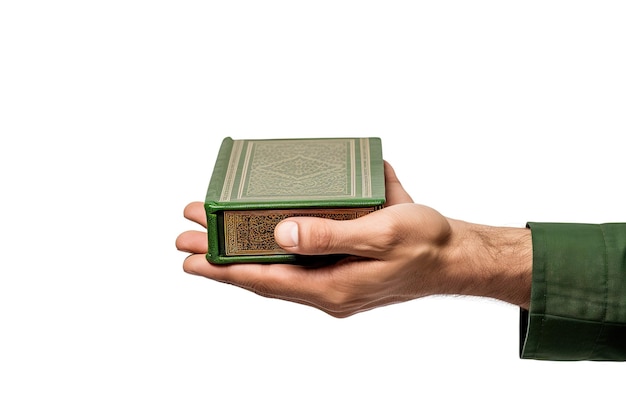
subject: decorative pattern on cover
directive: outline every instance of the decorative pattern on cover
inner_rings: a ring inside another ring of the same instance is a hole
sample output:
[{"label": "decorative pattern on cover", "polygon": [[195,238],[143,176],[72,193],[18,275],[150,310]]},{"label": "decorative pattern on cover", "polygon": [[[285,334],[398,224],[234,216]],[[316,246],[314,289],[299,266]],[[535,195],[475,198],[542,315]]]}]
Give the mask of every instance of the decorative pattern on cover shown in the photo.
[{"label": "decorative pattern on cover", "polygon": [[273,235],[274,229],[279,222],[288,217],[296,217],[311,216],[327,218],[335,220],[345,220],[354,219],[366,214],[373,212],[376,208],[359,208],[355,209],[329,209],[322,212],[318,210],[267,210],[245,211],[224,211],[224,220],[226,237],[225,244],[225,252],[227,256],[240,255],[267,255],[287,253],[275,241]]},{"label": "decorative pattern on cover", "polygon": [[[220,198],[221,202],[240,200],[291,200],[299,198],[316,199],[355,197],[357,188],[356,179],[359,168],[362,180],[361,188],[363,197],[371,197],[371,184],[369,138],[359,139],[328,139],[324,140],[314,139],[238,141],[234,142],[223,189]],[[356,167],[357,145],[361,161],[360,166]],[[238,173],[241,176],[238,190],[234,189]]]}]

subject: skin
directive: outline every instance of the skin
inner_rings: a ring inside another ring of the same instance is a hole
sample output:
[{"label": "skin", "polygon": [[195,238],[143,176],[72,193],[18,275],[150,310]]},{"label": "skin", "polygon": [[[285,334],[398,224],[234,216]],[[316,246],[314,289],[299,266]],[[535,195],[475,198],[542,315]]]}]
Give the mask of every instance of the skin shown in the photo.
[{"label": "skin", "polygon": [[[386,207],[355,220],[339,221],[309,217],[285,219],[275,228],[275,238],[278,244],[289,252],[308,255],[335,254],[351,254],[335,264],[312,268],[286,264],[247,264],[213,265],[204,258],[208,250],[206,233],[192,230],[182,233],[176,240],[177,249],[190,254],[184,261],[183,269],[188,273],[235,285],[266,297],[282,299],[315,307],[335,317],[345,317],[378,307],[437,294],[464,295],[495,298],[527,309],[529,304],[532,268],[532,246],[530,232],[527,228],[497,227],[469,223],[445,217],[432,208],[414,203],[402,186],[391,166],[385,162]],[[206,218],[202,202],[192,202],[184,209],[184,217],[206,228]]]}]

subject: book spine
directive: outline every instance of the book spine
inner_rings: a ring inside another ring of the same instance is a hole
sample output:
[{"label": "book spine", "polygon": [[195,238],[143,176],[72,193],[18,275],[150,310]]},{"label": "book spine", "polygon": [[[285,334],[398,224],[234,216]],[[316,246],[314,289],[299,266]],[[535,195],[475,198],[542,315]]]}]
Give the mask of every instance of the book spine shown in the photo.
[{"label": "book spine", "polygon": [[213,174],[211,177],[207,191],[205,200],[207,207],[207,211],[209,203],[216,203],[219,201],[228,168],[233,146],[233,138],[227,137],[223,139],[214,167]]},{"label": "book spine", "polygon": [[217,213],[219,210],[218,205],[230,159],[234,142],[232,138],[228,137],[223,139],[215,164],[213,172],[206,195],[204,204],[207,221],[208,249],[207,258],[210,262],[220,260],[221,254],[220,255],[223,239],[223,229]]}]

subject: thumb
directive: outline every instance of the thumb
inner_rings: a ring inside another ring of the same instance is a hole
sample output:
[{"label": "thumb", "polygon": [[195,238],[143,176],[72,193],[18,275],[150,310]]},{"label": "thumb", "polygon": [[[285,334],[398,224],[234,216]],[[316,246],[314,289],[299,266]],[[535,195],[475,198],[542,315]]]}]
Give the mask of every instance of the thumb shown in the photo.
[{"label": "thumb", "polygon": [[274,235],[277,243],[288,252],[309,255],[345,254],[372,257],[381,251],[373,245],[376,241],[377,231],[376,222],[371,221],[377,212],[352,220],[336,220],[313,217],[296,217],[283,220],[275,228]]}]

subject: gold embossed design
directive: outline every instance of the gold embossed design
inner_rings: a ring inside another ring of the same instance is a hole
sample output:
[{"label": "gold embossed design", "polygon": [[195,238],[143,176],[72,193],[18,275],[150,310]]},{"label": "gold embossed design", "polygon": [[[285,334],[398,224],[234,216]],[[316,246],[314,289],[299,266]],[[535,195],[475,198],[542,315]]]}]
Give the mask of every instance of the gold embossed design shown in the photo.
[{"label": "gold embossed design", "polygon": [[322,141],[308,140],[259,141],[250,142],[245,160],[242,180],[238,195],[238,199],[260,199],[287,197],[292,198],[305,197],[309,199],[319,197],[353,197],[355,192],[354,179],[355,157],[354,140],[339,139]]},{"label": "gold embossed design", "polygon": [[287,253],[275,243],[274,236],[274,227],[282,220],[288,217],[301,216],[311,216],[342,220],[354,219],[372,212],[377,208],[351,208],[347,209],[305,209],[271,210],[224,211],[225,245],[225,252],[226,256],[247,255],[270,255]]},{"label": "gold embossed design", "polygon": [[372,197],[372,187],[370,149],[370,138],[338,138],[328,139],[234,140],[219,201],[223,202],[236,201],[268,201],[317,200],[368,197]]}]

